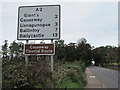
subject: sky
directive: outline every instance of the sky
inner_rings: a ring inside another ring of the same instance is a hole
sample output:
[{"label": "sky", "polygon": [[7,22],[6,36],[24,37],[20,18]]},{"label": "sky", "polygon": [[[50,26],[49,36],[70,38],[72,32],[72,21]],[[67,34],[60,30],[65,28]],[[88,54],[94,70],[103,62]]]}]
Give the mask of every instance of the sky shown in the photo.
[{"label": "sky", "polygon": [[[114,46],[118,46],[118,2],[88,2],[85,0],[86,2],[65,1],[63,1],[59,2],[54,0],[54,2],[12,2],[0,2],[0,28],[0,46],[2,45],[4,40],[8,40],[9,45],[13,41],[17,39],[17,33],[18,15],[18,7],[20,6],[24,6],[43,5],[52,5],[59,4],[61,7],[61,38],[59,39],[63,39],[67,44],[71,42],[76,43],[80,38],[84,38],[88,41],[87,42],[91,44],[91,46],[95,46],[96,47],[109,45]],[[42,40],[38,40],[34,42],[37,43],[38,43]],[[34,41],[29,41],[32,42]],[[46,41],[49,42],[51,41]],[[19,42],[21,42],[20,40]],[[23,42],[25,42],[24,40]]]}]

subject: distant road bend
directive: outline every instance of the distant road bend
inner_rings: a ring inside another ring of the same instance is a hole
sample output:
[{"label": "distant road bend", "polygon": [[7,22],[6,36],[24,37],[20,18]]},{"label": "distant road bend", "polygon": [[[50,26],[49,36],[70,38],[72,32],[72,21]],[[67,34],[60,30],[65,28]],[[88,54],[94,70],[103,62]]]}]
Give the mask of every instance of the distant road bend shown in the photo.
[{"label": "distant road bend", "polygon": [[98,78],[98,79],[105,87],[106,88],[118,88],[118,71],[110,69],[100,67],[94,66],[90,66],[92,67],[89,67],[94,74],[95,74],[96,78]]}]

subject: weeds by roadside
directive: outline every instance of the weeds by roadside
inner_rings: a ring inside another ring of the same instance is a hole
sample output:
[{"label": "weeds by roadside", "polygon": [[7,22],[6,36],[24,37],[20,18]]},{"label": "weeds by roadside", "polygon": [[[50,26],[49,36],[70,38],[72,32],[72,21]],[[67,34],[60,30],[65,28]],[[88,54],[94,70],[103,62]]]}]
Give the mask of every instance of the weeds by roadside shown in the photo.
[{"label": "weeds by roadside", "polygon": [[49,57],[45,57],[47,58],[42,58],[37,60],[33,58],[29,59],[29,63],[26,68],[25,61],[23,60],[15,60],[3,59],[2,64],[2,79],[3,77],[2,84],[3,88],[51,88],[51,83],[53,83],[55,88],[82,88],[86,83],[85,67],[84,63],[83,63],[79,61],[70,62],[66,61],[55,61],[54,66],[55,71],[54,69],[53,76],[50,70],[50,62]]}]

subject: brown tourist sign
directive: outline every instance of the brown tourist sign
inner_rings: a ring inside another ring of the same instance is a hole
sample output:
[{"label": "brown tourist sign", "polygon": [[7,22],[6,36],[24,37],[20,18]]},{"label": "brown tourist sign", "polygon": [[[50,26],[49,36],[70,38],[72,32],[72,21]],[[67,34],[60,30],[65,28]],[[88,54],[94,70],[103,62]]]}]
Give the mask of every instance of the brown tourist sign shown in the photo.
[{"label": "brown tourist sign", "polygon": [[27,55],[36,55],[34,54],[43,55],[54,55],[55,53],[55,45],[53,44],[25,44],[24,54],[25,53]]}]

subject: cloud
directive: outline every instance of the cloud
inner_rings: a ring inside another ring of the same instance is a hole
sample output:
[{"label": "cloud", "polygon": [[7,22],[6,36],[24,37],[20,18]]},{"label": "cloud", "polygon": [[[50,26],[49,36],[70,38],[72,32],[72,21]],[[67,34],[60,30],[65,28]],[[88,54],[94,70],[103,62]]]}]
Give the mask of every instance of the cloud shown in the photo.
[{"label": "cloud", "polygon": [[[66,6],[71,12],[64,9],[64,13],[67,12],[67,14],[65,18],[63,15],[62,26],[64,28],[62,28],[64,35],[62,36],[66,39],[65,40],[71,41],[69,40],[75,40],[75,38],[87,38],[91,44],[92,43],[94,45],[103,45],[107,44],[116,45],[117,43],[117,25],[117,3],[88,3],[86,4],[82,3],[78,3],[78,5],[77,6],[74,2],[74,6],[70,4],[68,8],[66,4]],[[82,8],[83,10],[83,11],[81,10]],[[113,39],[111,38],[112,36],[113,38]],[[99,41],[100,39],[100,43]],[[72,8],[73,7],[75,8]],[[68,16],[70,17],[67,17]],[[112,39],[109,39],[110,38]]]}]

